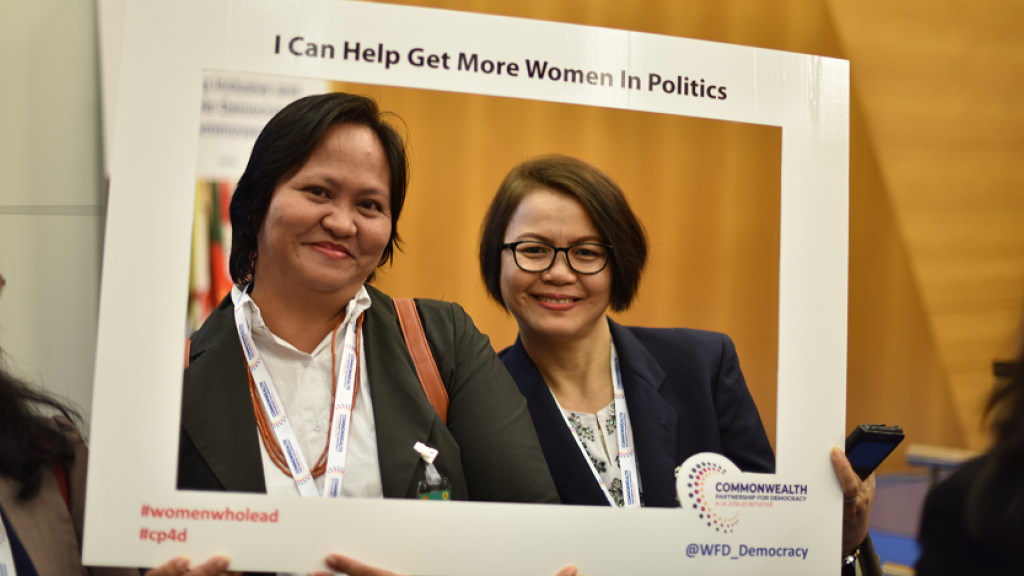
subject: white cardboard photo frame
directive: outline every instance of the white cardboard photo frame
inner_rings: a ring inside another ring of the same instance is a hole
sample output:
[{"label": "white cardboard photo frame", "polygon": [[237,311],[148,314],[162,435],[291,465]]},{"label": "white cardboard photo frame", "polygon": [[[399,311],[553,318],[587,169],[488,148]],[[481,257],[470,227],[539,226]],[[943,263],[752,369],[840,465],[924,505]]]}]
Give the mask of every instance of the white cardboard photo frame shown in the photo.
[{"label": "white cardboard photo frame", "polygon": [[[660,571],[731,574],[818,574],[835,572],[840,555],[841,494],[827,453],[844,439],[845,407],[849,143],[849,64],[841,60],[625,31],[428,9],[327,0],[178,1],[130,0],[126,8],[101,295],[84,557],[88,565],[154,566],[182,553],[198,560],[214,554],[230,555],[233,569],[306,572],[321,568],[323,555],[334,550],[404,574],[550,574],[570,563],[591,576]],[[680,509],[617,510],[586,507],[354,499],[328,500],[178,491],[174,488],[182,379],[184,295],[187,291],[202,74],[209,69],[294,76],[589,105],[782,127],[782,160],[778,366],[777,473],[759,481],[805,487],[806,499],[765,510],[742,510],[742,527],[729,534],[714,533]],[[275,524],[142,517],[142,507],[279,511]],[[526,59],[546,61],[558,68],[611,73],[617,85],[603,86],[527,77]],[[680,75],[728,88],[725,100],[669,94],[650,84],[652,73],[668,81]],[[518,63],[518,76],[457,70],[459,53],[478,55],[478,61]],[[400,62],[389,65],[343,57],[344,43],[396,51]],[[285,48],[292,38],[336,47],[334,59],[293,56]],[[450,69],[412,66],[407,57],[412,49],[451,56]],[[738,555],[739,548],[766,550],[803,549],[806,557]],[[188,530],[185,541],[153,542],[142,531]],[[603,542],[614,536],[617,545],[597,549],[586,545],[598,526]],[[640,79],[640,90],[619,86],[620,73]]]}]

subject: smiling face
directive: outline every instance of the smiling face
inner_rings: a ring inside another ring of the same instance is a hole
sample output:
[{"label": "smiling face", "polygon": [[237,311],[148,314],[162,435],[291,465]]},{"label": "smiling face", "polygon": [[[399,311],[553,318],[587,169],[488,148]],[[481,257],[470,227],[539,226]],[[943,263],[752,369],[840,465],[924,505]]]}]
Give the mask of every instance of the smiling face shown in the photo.
[{"label": "smiling face", "polygon": [[391,231],[389,166],[381,143],[369,128],[355,124],[340,124],[331,127],[306,161],[294,174],[284,177],[276,186],[259,232],[256,265],[257,290],[286,298],[298,298],[322,295],[335,297],[344,302],[352,298],[380,262]]},{"label": "smiling face", "polygon": [[[559,253],[552,267],[541,273],[525,272],[516,265],[511,250],[502,251],[501,272],[501,292],[504,303],[518,322],[520,333],[524,339],[548,340],[583,339],[608,329],[603,317],[610,301],[612,279],[610,266],[596,274],[584,275],[574,272],[568,265],[564,253]],[[583,242],[605,242],[581,203],[569,194],[542,187],[528,193],[523,197],[509,222],[504,238],[505,243],[527,240],[540,240],[559,248]]]}]

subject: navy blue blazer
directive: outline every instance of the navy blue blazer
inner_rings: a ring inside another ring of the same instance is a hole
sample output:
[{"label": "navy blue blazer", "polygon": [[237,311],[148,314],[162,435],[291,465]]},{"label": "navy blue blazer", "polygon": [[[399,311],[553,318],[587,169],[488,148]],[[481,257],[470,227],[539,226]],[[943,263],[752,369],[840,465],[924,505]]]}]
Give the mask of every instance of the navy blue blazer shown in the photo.
[{"label": "navy blue blazer", "polygon": [[[619,357],[624,389],[636,448],[643,505],[655,507],[677,507],[674,470],[691,455],[702,452],[713,452],[726,455],[744,472],[774,472],[774,456],[756,407],[745,383],[732,340],[724,334],[690,329],[659,329],[622,326],[609,319],[610,330]],[[575,443],[543,378],[518,338],[516,343],[499,354],[525,398],[548,465],[563,503],[583,505],[608,505],[607,501],[594,477],[587,461]]]}]

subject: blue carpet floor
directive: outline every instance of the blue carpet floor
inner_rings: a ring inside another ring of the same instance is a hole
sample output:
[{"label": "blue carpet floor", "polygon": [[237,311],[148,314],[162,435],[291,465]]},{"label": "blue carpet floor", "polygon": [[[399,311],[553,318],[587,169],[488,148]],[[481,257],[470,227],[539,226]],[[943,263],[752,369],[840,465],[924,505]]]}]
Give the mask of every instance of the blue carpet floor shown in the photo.
[{"label": "blue carpet floor", "polygon": [[915,565],[920,553],[920,547],[915,538],[904,535],[883,532],[874,530],[869,530],[874,547],[882,562],[893,562],[911,567]]}]

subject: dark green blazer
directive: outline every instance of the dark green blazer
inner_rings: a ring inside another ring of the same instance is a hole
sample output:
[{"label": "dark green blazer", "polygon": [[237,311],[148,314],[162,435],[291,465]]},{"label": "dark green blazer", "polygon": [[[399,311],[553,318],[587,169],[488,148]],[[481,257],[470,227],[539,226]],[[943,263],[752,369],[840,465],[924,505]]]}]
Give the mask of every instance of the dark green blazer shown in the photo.
[{"label": "dark green blazer", "polygon": [[[419,441],[440,451],[434,466],[452,483],[452,499],[465,500],[519,502],[559,502],[558,497],[523,398],[491,347],[488,338],[479,332],[463,309],[456,304],[430,300],[417,300],[417,306],[431,349],[450,398],[447,427],[424,394],[402,335],[391,297],[367,285],[372,302],[364,318],[363,339],[377,435],[378,456],[385,498],[414,498],[418,482],[424,479],[424,464],[412,446]],[[189,366],[184,375],[177,483],[179,489],[214,490],[265,493],[266,489],[245,364],[234,323],[232,304],[229,294],[192,338]]]}]

